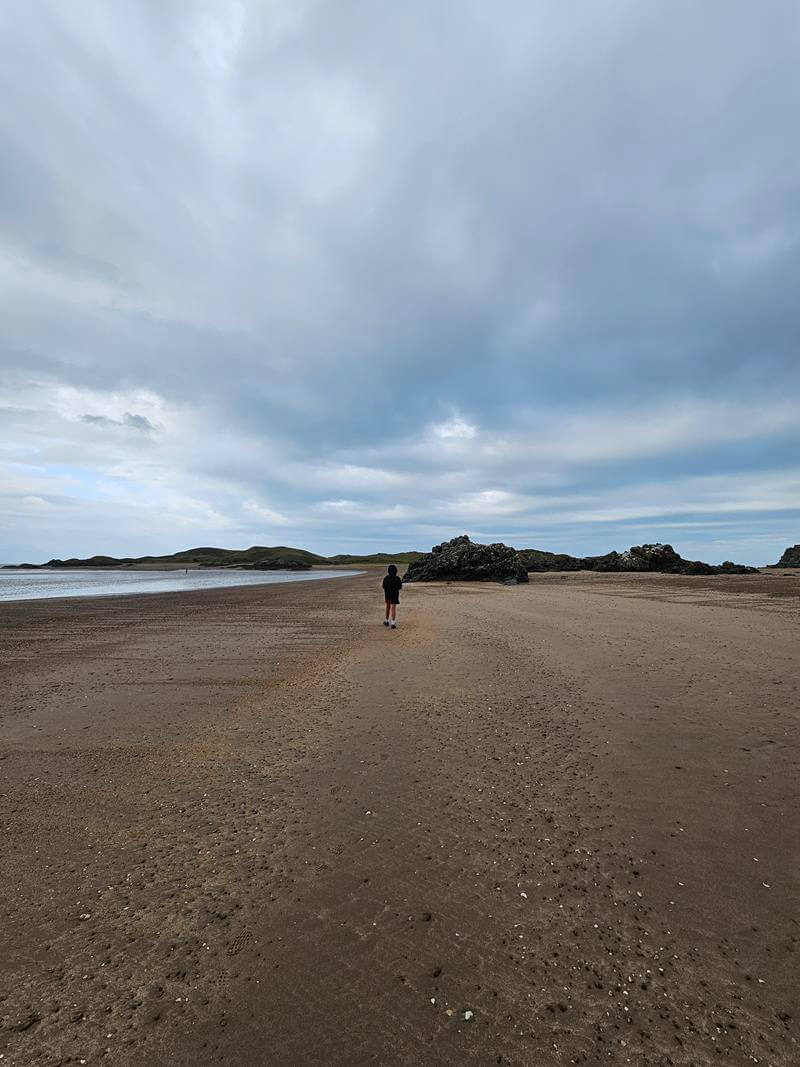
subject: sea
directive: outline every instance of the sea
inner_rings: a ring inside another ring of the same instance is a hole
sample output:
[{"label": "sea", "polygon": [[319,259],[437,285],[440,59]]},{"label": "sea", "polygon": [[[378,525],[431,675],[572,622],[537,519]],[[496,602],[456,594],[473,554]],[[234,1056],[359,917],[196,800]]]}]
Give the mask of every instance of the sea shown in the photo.
[{"label": "sea", "polygon": [[0,570],[0,602],[53,598],[96,597],[199,590],[319,580],[327,578],[342,578],[362,573],[358,571],[326,570],[300,571],[240,571],[224,569],[178,570],[115,570],[82,568],[78,570],[38,570],[12,569]]}]

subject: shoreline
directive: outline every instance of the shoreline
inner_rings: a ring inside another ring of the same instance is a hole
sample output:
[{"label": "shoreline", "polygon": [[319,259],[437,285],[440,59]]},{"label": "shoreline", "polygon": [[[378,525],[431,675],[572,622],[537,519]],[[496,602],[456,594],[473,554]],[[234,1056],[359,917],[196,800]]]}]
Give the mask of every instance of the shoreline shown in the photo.
[{"label": "shoreline", "polygon": [[[363,569],[356,570],[319,567],[316,572],[292,570],[241,570],[230,568],[195,568],[191,574],[182,575],[190,582],[199,575],[219,576],[242,575],[243,579],[237,578],[229,582],[217,582],[206,587],[194,585],[184,589],[133,589],[126,591],[124,587],[112,589],[105,592],[85,592],[81,590],[75,592],[13,597],[0,595],[0,605],[56,600],[92,600],[113,597],[127,598],[145,596],[178,595],[190,595],[220,589],[239,589],[289,584],[307,581],[320,582],[366,573]],[[91,579],[96,576],[99,582],[108,571],[115,573],[131,572],[134,568],[81,568],[72,570],[55,568],[50,570],[22,570],[21,574],[32,575],[43,573],[63,575],[63,583],[68,585],[71,576]],[[141,568],[135,571],[138,576],[160,575],[167,571],[171,574],[176,568],[151,569]],[[4,573],[0,571],[0,587]]]},{"label": "shoreline", "polygon": [[403,588],[397,632],[381,628],[380,565],[345,583],[324,580],[128,596],[8,602],[0,620],[0,771],[8,869],[0,887],[2,983],[0,1050],[14,1067],[67,1060],[188,1063],[544,1062],[590,1062],[706,1063],[721,1049],[736,1062],[791,1064],[797,1060],[796,907],[800,885],[796,647],[800,598],[769,576],[695,578],[549,573],[519,587],[414,584]]}]

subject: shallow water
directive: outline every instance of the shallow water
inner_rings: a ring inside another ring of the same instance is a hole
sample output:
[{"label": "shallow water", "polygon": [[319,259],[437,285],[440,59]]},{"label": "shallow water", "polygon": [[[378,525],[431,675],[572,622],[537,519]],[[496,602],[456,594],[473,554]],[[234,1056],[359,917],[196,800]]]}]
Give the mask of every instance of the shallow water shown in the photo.
[{"label": "shallow water", "polygon": [[18,570],[0,570],[0,602],[61,597],[89,597],[197,590],[315,580],[348,576],[364,572],[319,570],[298,572],[286,571],[239,571],[223,569],[181,570],[162,571],[89,569],[44,571]]}]

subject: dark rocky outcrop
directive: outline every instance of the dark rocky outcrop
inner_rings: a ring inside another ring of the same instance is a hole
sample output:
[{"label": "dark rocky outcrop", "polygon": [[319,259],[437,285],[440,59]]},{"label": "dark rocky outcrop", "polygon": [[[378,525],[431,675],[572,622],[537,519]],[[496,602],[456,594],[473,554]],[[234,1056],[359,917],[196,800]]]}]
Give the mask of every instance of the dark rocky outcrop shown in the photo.
[{"label": "dark rocky outcrop", "polygon": [[521,550],[519,554],[530,571],[587,570],[602,572],[643,572],[691,575],[740,574],[757,573],[757,568],[737,564],[727,561],[717,566],[697,561],[685,560],[668,544],[648,544],[633,547],[621,553],[614,551],[601,556],[575,557],[532,550]]},{"label": "dark rocky outcrop", "polygon": [[313,568],[311,564],[295,558],[287,557],[271,557],[249,563],[229,565],[233,568],[240,569],[273,570],[307,571]]},{"label": "dark rocky outcrop", "polygon": [[523,549],[518,551],[518,555],[529,572],[566,571],[587,569],[586,563],[591,557],[583,558],[561,553],[555,553],[534,549]]},{"label": "dark rocky outcrop", "polygon": [[465,534],[431,548],[431,552],[423,555],[416,561],[411,562],[403,578],[404,582],[457,580],[468,581],[528,582],[527,567],[516,550],[502,543],[484,545],[472,543]]},{"label": "dark rocky outcrop", "polygon": [[599,571],[631,571],[665,573],[688,575],[738,574],[757,573],[757,568],[738,565],[726,560],[722,565],[713,565],[698,561],[689,561],[684,559],[668,544],[647,544],[640,546],[634,546],[622,553],[613,552],[599,558],[592,569]]},{"label": "dark rocky outcrop", "polygon": [[433,581],[450,580],[518,582],[527,580],[527,572],[568,571],[586,570],[600,572],[641,572],[689,575],[744,574],[758,573],[757,568],[727,562],[717,565],[683,559],[669,544],[649,544],[634,546],[623,552],[613,551],[604,555],[579,557],[533,549],[516,550],[502,543],[487,545],[474,544],[465,534],[437,546],[409,566],[403,581]]},{"label": "dark rocky outcrop", "polygon": [[786,548],[778,563],[769,566],[773,567],[790,568],[800,568],[800,543]]}]

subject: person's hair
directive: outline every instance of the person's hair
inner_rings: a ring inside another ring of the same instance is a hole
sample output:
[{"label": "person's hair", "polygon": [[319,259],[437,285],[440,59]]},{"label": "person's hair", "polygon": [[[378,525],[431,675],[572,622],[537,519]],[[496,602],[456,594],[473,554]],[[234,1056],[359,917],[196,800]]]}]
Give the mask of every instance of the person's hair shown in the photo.
[{"label": "person's hair", "polygon": [[390,564],[388,567],[388,573],[391,575],[396,575],[397,573],[397,568],[394,564]]}]

